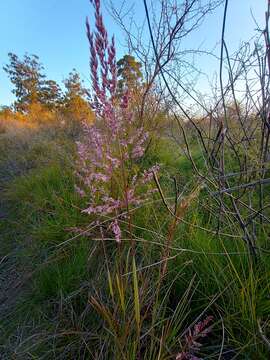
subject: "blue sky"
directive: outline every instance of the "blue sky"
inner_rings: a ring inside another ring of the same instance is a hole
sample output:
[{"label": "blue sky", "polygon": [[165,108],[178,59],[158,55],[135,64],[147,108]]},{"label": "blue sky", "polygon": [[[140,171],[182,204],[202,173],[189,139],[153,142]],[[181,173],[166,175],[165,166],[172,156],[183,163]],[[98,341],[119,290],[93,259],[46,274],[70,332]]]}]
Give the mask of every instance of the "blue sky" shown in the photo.
[{"label": "blue sky", "polygon": [[[10,104],[13,99],[11,92],[11,86],[2,68],[7,61],[7,55],[10,51],[22,56],[25,52],[37,54],[40,58],[45,67],[48,78],[61,82],[73,68],[78,69],[86,83],[89,81],[88,57],[88,45],[85,34],[85,17],[93,12],[88,0],[0,0],[0,32],[1,36],[0,47],[0,104]],[[241,40],[247,40],[252,36],[255,26],[251,16],[251,8],[258,23],[263,24],[267,0],[229,0],[228,19],[226,37],[231,50],[235,49]],[[205,22],[200,30],[189,39],[189,47],[197,48],[201,44],[206,48],[213,48],[220,38],[222,15],[221,8]],[[122,35],[111,17],[106,12],[105,19],[109,34],[116,33],[118,56],[122,55],[124,51],[122,47],[123,41]],[[143,20],[143,0],[135,0],[135,8],[138,12],[137,16],[139,20]],[[204,70],[211,72],[213,64],[207,62],[203,63]],[[120,6],[123,0],[111,0],[116,6]]]}]

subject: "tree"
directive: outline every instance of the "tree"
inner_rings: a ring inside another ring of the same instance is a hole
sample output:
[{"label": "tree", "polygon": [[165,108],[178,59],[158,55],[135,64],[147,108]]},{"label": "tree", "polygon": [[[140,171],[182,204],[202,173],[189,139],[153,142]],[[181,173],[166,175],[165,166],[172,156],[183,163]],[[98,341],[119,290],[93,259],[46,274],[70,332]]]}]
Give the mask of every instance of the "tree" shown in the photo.
[{"label": "tree", "polygon": [[141,71],[142,65],[140,62],[136,61],[135,57],[134,57],[130,55],[124,55],[117,63],[118,86],[118,89],[121,93],[127,89],[131,90],[134,89],[138,88],[141,84],[142,79],[143,75]]},{"label": "tree", "polygon": [[77,69],[73,69],[69,74],[68,78],[64,80],[64,84],[66,88],[67,92],[66,93],[66,97],[70,99],[71,98],[75,98],[73,97],[79,96],[83,98],[86,96],[87,92],[83,85],[83,81],[81,79],[79,73],[75,70]]},{"label": "tree", "polygon": [[60,87],[55,80],[45,80],[42,85],[40,95],[41,95],[39,101],[50,109],[56,108],[62,105],[63,100],[63,96],[62,91]]},{"label": "tree", "polygon": [[3,68],[8,75],[11,81],[14,86],[13,93],[16,97],[16,100],[14,104],[15,110],[22,112],[26,111],[27,108],[30,103],[36,102],[40,99],[41,85],[45,78],[43,71],[44,69],[42,64],[41,64],[37,55],[31,55],[25,54],[22,60],[19,59],[17,55],[13,53],[9,53],[9,64],[5,65]]},{"label": "tree", "polygon": [[38,103],[44,105],[50,109],[59,105],[62,99],[62,94],[59,85],[53,80],[46,79],[46,75],[44,73],[44,68],[37,55],[33,55],[25,54],[21,60],[15,53],[9,53],[9,63],[2,68],[5,70],[14,86],[13,93],[17,97],[14,106],[15,110],[21,112],[27,112],[30,105]]},{"label": "tree", "polygon": [[93,113],[89,104],[86,99],[87,91],[83,84],[83,82],[80,77],[79,73],[74,69],[69,73],[68,78],[64,80],[64,83],[66,90],[63,103],[64,103],[64,108],[65,116],[71,118],[74,120],[84,121],[88,121],[92,122],[94,117]]}]

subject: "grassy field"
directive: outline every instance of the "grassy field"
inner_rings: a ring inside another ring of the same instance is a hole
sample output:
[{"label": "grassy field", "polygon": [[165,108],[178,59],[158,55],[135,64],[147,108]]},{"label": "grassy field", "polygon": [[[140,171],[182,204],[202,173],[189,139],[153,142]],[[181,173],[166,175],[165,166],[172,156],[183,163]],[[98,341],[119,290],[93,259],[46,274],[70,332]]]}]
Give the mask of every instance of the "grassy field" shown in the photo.
[{"label": "grassy field", "polygon": [[[208,194],[204,188],[198,189],[198,184],[190,163],[170,138],[161,139],[151,147],[143,161],[145,166],[157,163],[163,164],[159,178],[165,197],[173,204],[174,183],[172,176],[176,177],[186,203],[182,206],[181,221],[175,223],[157,193],[152,200],[138,206],[133,215],[133,237],[136,242],[136,256],[130,252],[129,238],[123,240],[120,247],[115,246],[115,240],[97,241],[98,233],[90,218],[81,212],[85,205],[74,189],[74,160],[76,155],[74,139],[59,129],[42,127],[35,129],[20,129],[4,131],[1,135],[0,167],[1,187],[1,281],[3,290],[1,294],[1,358],[6,359],[175,359],[178,353],[188,348],[200,359],[267,359],[269,354],[264,338],[270,330],[269,316],[270,310],[270,263],[268,253],[262,252],[256,261],[249,255],[237,227],[232,231],[234,224],[224,225],[219,235],[215,230],[215,218],[209,206]],[[194,339],[194,343],[189,340],[195,325],[209,316],[213,317],[208,334]],[[161,261],[168,236],[171,237],[167,274],[162,278]],[[197,162],[203,171],[204,164],[195,145],[193,151]],[[259,239],[262,245],[266,243],[268,232],[266,226]]]}]

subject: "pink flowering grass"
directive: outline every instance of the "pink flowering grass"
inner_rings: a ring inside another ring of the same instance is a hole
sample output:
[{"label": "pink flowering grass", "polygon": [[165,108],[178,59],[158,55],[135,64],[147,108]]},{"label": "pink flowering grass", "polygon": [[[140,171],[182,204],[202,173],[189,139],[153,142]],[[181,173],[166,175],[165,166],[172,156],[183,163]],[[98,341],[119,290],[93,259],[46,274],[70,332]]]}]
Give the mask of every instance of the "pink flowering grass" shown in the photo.
[{"label": "pink flowering grass", "polygon": [[119,219],[124,212],[130,222],[130,210],[132,206],[136,206],[146,199],[153,190],[149,185],[153,177],[153,171],[158,171],[158,165],[145,171],[140,170],[139,163],[145,153],[148,137],[148,133],[141,127],[136,126],[134,116],[130,104],[130,97],[128,89],[120,98],[116,93],[117,83],[116,52],[114,38],[109,40],[101,12],[99,0],[91,0],[95,14],[95,30],[91,29],[88,18],[86,22],[87,35],[90,49],[90,65],[92,85],[92,104],[96,117],[95,123],[90,126],[89,122],[84,124],[84,138],[78,145],[77,175],[80,183],[75,188],[82,197],[86,197],[88,205],[82,212],[90,215],[94,214],[98,217],[103,216],[110,216],[112,220],[107,229],[113,233],[118,243],[121,239],[121,231],[119,223]]},{"label": "pink flowering grass", "polygon": [[204,320],[199,322],[195,325],[193,329],[188,329],[188,333],[185,337],[185,339],[183,349],[180,353],[177,354],[176,359],[177,360],[202,360],[194,354],[199,351],[199,350],[202,345],[199,341],[203,338],[205,338],[210,332],[213,326],[209,325],[213,320],[213,316],[209,316],[204,319]]}]

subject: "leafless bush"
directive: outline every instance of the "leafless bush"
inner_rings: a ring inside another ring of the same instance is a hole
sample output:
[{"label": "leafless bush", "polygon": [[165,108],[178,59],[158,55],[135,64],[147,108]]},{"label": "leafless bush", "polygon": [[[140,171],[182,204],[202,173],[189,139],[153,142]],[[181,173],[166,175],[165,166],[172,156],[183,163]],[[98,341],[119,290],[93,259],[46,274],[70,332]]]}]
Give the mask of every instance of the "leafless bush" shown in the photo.
[{"label": "leafless bush", "polygon": [[[265,28],[255,40],[254,49],[248,44],[243,44],[235,54],[229,54],[225,38],[225,33],[228,4],[228,0],[224,1],[224,11],[220,55],[219,86],[212,91],[215,95],[210,106],[205,103],[199,93],[192,88],[192,84],[185,83],[183,79],[187,78],[183,73],[191,70],[192,64],[184,62],[181,50],[181,40],[197,27],[208,12],[214,9],[220,2],[206,3],[188,0],[179,3],[172,1],[161,1],[162,13],[158,21],[152,14],[152,7],[144,0],[145,9],[150,37],[155,60],[154,74],[159,77],[160,82],[173,102],[171,112],[182,134],[184,141],[184,150],[192,164],[195,172],[200,180],[204,182],[211,201],[211,211],[216,217],[216,229],[217,235],[223,227],[235,233],[237,227],[241,231],[243,239],[247,245],[251,254],[256,255],[259,246],[256,241],[258,226],[264,222],[269,223],[270,219],[267,213],[269,206],[267,192],[265,188],[270,182],[268,167],[270,157],[269,148],[270,126],[269,88],[270,52],[269,31],[268,27],[270,8],[270,2],[266,13],[266,23]],[[190,141],[192,133],[201,149],[201,154],[204,160],[205,168],[200,169],[193,158]],[[196,119],[188,110],[183,98],[188,99],[198,110],[200,117]]]}]

